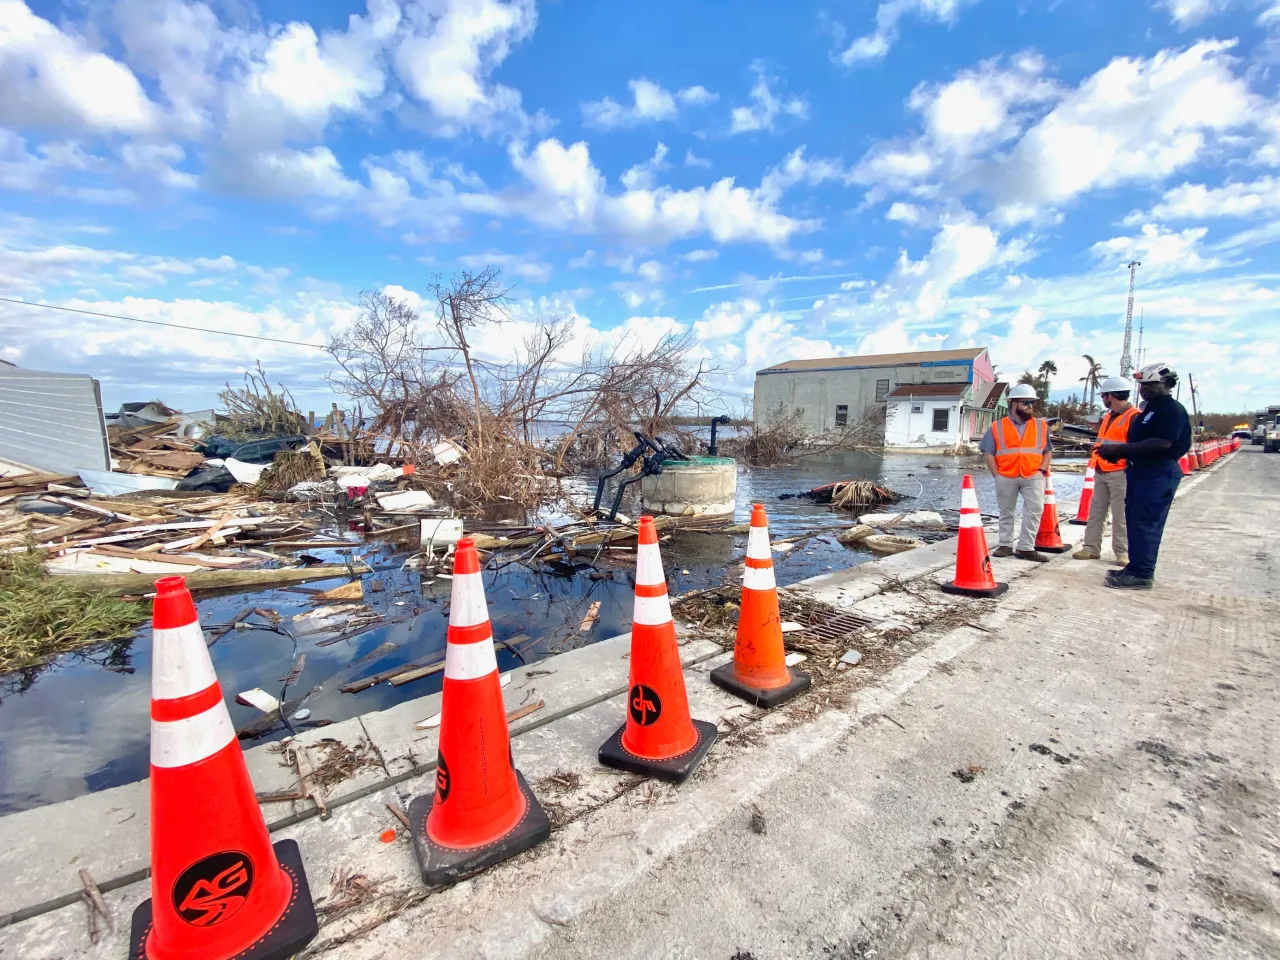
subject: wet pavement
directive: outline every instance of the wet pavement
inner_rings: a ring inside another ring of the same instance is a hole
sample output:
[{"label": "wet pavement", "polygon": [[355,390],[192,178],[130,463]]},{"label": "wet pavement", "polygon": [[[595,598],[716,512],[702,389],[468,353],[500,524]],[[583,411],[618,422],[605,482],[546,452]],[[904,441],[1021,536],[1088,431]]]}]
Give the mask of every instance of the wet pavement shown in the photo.
[{"label": "wet pavement", "polygon": [[[341,694],[326,680],[387,644],[395,645],[359,665],[355,678],[444,652],[450,581],[399,569],[413,551],[372,542],[341,551],[312,551],[329,562],[345,555],[361,557],[378,571],[366,580],[365,600],[385,621],[353,637],[326,644],[335,631],[306,633],[304,623],[288,619],[317,607],[305,593],[286,589],[208,597],[197,603],[205,627],[228,622],[248,606],[277,612],[285,632],[257,629],[229,632],[209,648],[237,728],[261,715],[234,702],[235,693],[258,686],[277,696],[298,653],[306,653],[306,667],[288,695],[296,697],[323,683],[326,689],[306,703],[314,719],[341,720],[436,692],[442,683],[440,673],[396,687],[383,683],[356,694]],[[151,630],[143,628],[135,638],[66,657],[42,669],[0,677],[0,813],[32,808],[147,777]],[[752,501],[766,503],[775,540],[852,521],[851,513],[779,496],[846,479],[870,479],[906,495],[902,508],[957,511],[961,473],[973,472],[984,513],[996,512],[992,483],[977,459],[842,452],[807,458],[785,467],[739,471],[738,520],[748,520]],[[584,571],[568,576],[534,572],[516,563],[484,576],[495,638],[528,637],[519,644],[528,662],[630,630],[632,565],[622,553],[617,560],[600,560],[599,569],[614,571],[614,580],[591,581]],[[673,595],[734,580],[747,537],[691,531],[675,533],[662,547]],[[774,558],[780,585],[874,559],[874,553],[841,546],[831,537],[815,537]],[[1076,473],[1055,477],[1059,502],[1074,506],[1083,479]],[[587,633],[578,628],[593,601],[600,601],[599,620]],[[499,667],[504,670],[521,665],[514,653],[499,647]],[[308,583],[309,589],[337,586],[337,581]],[[368,589],[373,578],[383,583],[380,593]],[[626,502],[622,511],[632,517],[636,505]]]}]

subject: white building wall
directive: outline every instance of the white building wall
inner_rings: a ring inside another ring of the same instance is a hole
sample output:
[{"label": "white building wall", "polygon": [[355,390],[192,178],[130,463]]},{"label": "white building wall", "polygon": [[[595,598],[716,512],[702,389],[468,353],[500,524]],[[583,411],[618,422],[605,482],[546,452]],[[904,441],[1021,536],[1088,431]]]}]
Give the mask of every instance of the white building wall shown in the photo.
[{"label": "white building wall", "polygon": [[754,394],[754,415],[757,421],[763,423],[774,417],[802,410],[804,426],[814,434],[835,431],[836,406],[848,406],[848,423],[852,426],[876,401],[877,381],[887,381],[887,393],[903,383],[952,383],[968,381],[970,374],[967,362],[952,365],[923,367],[914,365],[803,372],[756,373]]},{"label": "white building wall", "polygon": [[[922,449],[940,449],[954,447],[958,442],[968,442],[967,430],[962,430],[962,418],[960,414],[961,398],[920,397],[916,398],[895,398],[887,401],[885,436],[885,448]],[[933,430],[934,411],[939,409],[949,410],[948,428],[945,432]]]}]

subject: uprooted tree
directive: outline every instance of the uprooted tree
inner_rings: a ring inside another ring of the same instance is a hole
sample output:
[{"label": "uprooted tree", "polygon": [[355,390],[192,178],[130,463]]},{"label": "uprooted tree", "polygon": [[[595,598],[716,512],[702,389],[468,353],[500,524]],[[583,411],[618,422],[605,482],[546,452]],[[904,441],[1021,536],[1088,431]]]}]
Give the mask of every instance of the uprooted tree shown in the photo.
[{"label": "uprooted tree", "polygon": [[[676,416],[700,413],[707,397],[706,378],[712,371],[705,361],[692,359],[693,341],[689,334],[668,333],[650,344],[629,337],[586,339],[575,318],[557,317],[515,321],[510,314],[509,290],[500,283],[496,268],[431,282],[435,324],[424,321],[408,302],[377,291],[361,294],[361,314],[350,328],[332,339],[328,349],[341,370],[329,378],[331,385],[355,401],[378,448],[400,452],[429,479],[448,480],[454,502],[475,506],[506,498],[527,507],[546,501],[555,491],[554,477],[609,460],[630,441],[631,429],[667,430]],[[463,460],[444,474],[435,466],[430,447],[448,439],[466,451]]]}]

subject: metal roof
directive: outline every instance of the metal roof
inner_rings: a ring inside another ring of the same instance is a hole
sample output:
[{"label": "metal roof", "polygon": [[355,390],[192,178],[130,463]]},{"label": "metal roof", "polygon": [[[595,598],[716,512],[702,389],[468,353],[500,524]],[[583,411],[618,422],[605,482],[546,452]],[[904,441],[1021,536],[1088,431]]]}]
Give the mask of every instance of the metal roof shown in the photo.
[{"label": "metal roof", "polygon": [[986,351],[985,347],[952,350],[908,352],[848,357],[839,357],[793,360],[762,369],[757,374],[789,372],[804,372],[875,367],[926,365],[973,360]]},{"label": "metal roof", "polygon": [[887,399],[911,397],[962,397],[969,387],[969,383],[913,383],[901,385],[893,390],[887,395]]}]

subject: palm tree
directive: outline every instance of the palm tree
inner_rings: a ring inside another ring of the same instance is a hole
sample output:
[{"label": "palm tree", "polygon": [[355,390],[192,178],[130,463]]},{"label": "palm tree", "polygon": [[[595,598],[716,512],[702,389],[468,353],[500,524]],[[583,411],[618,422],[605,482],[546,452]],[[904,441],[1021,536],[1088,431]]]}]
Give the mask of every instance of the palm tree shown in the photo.
[{"label": "palm tree", "polygon": [[1050,386],[1050,376],[1056,374],[1058,370],[1055,362],[1051,360],[1046,360],[1040,364],[1038,371],[1041,376],[1040,378],[1043,385],[1044,399],[1047,402]]},{"label": "palm tree", "polygon": [[1086,402],[1091,410],[1094,405],[1094,400],[1096,392],[1100,385],[1102,374],[1101,364],[1096,361],[1091,355],[1081,355],[1087,361],[1088,367],[1086,375],[1079,381],[1083,383],[1086,396]]}]

